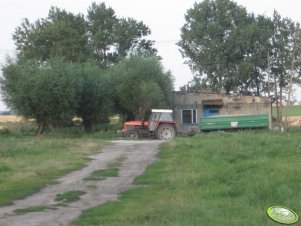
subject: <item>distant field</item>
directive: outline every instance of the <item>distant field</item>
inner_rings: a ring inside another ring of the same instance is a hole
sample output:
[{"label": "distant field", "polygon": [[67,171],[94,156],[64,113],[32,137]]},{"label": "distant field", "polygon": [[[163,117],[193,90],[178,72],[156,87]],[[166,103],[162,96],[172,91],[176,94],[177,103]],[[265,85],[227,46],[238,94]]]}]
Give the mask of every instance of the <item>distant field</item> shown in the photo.
[{"label": "distant field", "polygon": [[15,132],[29,132],[34,133],[35,127],[33,122],[27,120],[22,117],[14,115],[0,115],[0,132],[6,131]]},{"label": "distant field", "polygon": [[3,122],[18,122],[22,120],[22,117],[14,115],[0,115],[0,123]]},{"label": "distant field", "polygon": [[[301,106],[284,106],[283,109],[283,116],[289,116],[287,117],[296,116],[301,116]],[[276,107],[273,107],[273,116],[275,117],[277,113],[277,111]]]}]

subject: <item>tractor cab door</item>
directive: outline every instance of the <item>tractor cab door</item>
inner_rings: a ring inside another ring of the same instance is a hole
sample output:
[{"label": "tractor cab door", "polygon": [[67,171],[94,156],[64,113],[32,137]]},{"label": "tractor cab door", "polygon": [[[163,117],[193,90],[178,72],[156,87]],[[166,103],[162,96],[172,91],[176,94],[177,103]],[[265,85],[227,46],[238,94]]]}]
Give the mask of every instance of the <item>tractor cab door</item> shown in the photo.
[{"label": "tractor cab door", "polygon": [[149,126],[149,131],[155,131],[157,127],[158,121],[159,123],[161,113],[159,112],[153,112],[150,117],[149,123],[148,128]]}]

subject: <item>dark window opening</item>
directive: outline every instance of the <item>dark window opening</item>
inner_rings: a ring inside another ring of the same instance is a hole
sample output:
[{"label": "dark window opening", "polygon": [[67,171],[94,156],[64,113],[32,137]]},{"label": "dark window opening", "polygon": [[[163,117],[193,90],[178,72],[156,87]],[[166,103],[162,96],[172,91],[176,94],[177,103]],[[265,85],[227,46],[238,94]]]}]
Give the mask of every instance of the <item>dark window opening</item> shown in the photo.
[{"label": "dark window opening", "polygon": [[182,118],[181,123],[184,124],[196,124],[197,122],[197,113],[195,109],[186,109],[188,110],[184,109],[186,110],[181,110],[181,120]]}]

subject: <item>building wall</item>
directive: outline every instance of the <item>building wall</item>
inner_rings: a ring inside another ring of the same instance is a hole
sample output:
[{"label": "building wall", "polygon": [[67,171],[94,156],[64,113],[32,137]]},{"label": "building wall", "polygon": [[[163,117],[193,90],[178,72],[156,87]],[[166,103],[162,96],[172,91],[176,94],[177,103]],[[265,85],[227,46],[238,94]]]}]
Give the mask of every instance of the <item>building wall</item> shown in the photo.
[{"label": "building wall", "polygon": [[[199,126],[200,118],[204,116],[204,108],[211,106],[218,109],[218,114],[222,116],[225,115],[236,115],[259,114],[269,114],[269,123],[271,126],[271,103],[270,99],[265,97],[249,96],[230,96],[225,94],[205,93],[195,93],[177,92],[173,92],[173,103],[174,116],[179,126],[177,131],[181,133],[186,133],[192,131],[199,132]],[[192,123],[183,123],[182,114],[182,110],[195,110],[192,114],[196,111],[196,121]]]}]

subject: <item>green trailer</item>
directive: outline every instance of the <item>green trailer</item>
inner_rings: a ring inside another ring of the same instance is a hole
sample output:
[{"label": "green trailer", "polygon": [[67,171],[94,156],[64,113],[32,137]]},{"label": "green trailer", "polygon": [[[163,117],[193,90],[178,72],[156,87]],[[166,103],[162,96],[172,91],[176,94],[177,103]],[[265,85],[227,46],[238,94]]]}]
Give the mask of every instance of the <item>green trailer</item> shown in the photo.
[{"label": "green trailer", "polygon": [[258,115],[242,115],[222,116],[218,116],[204,117],[200,119],[200,129],[201,131],[222,130],[233,129],[254,128],[264,128],[269,126],[269,123],[268,114],[260,114]]}]

